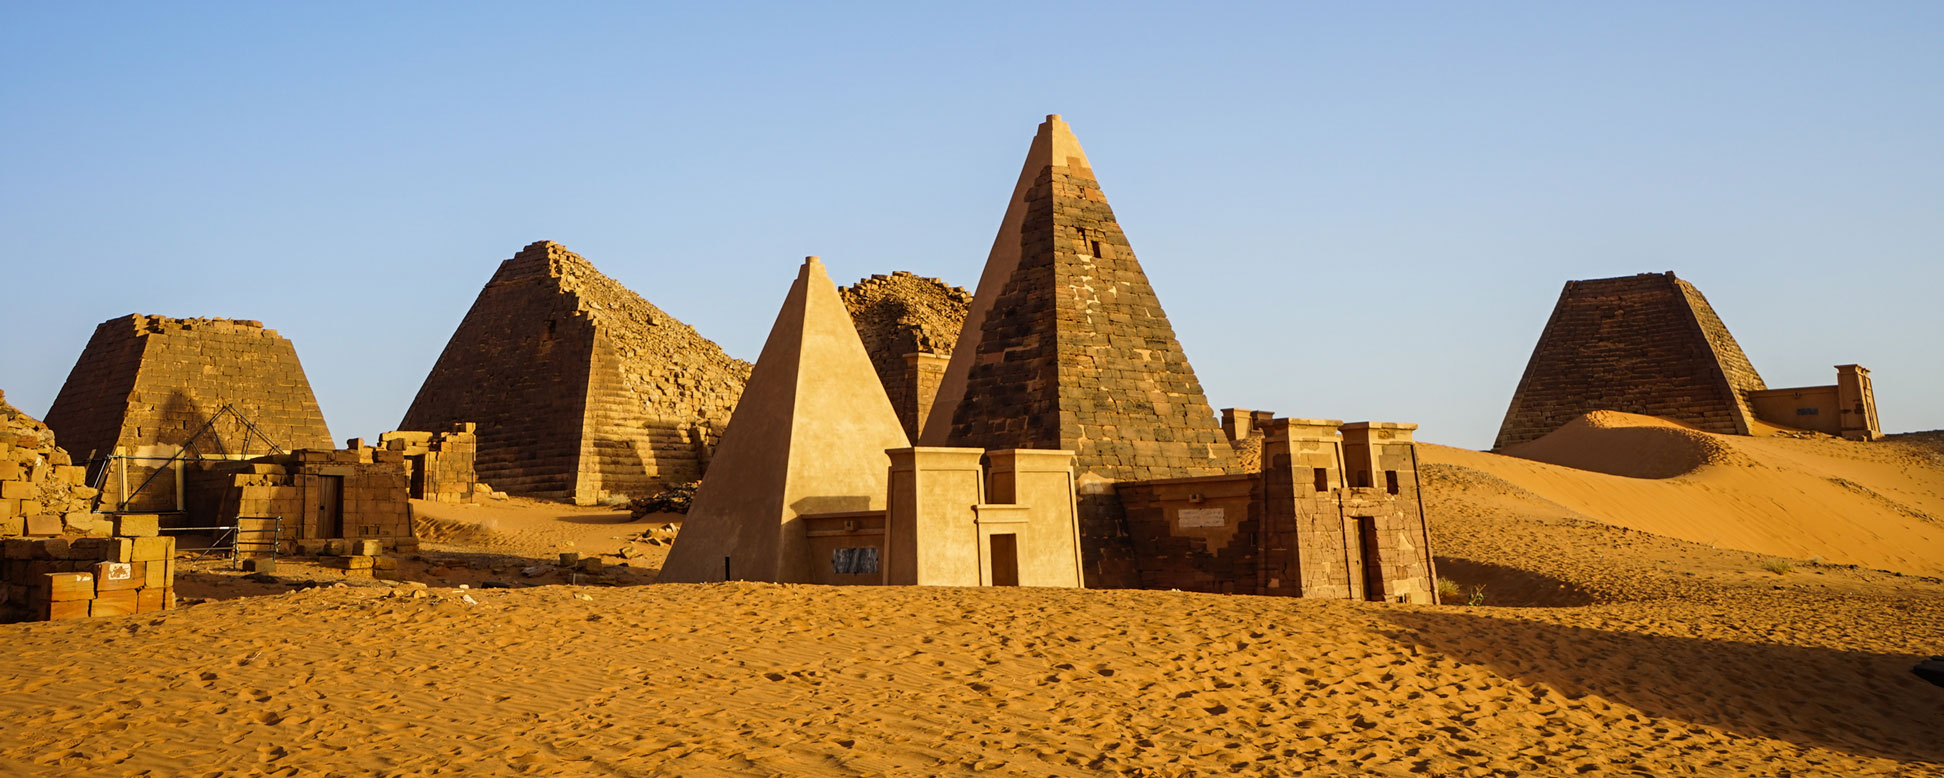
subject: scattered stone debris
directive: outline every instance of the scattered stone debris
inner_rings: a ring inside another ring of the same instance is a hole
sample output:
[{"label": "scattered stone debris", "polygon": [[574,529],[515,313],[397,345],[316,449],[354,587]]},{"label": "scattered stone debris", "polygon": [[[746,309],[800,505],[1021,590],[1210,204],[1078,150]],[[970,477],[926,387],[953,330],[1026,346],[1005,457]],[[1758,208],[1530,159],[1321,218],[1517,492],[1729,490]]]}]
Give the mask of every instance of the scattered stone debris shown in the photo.
[{"label": "scattered stone debris", "polygon": [[653,495],[634,499],[628,504],[632,519],[638,520],[652,514],[659,513],[687,514],[699,485],[699,480],[671,485]]},{"label": "scattered stone debris", "polygon": [[973,296],[961,287],[948,285],[940,279],[918,276],[902,270],[888,275],[875,275],[838,290],[875,369],[909,437],[915,437],[923,414],[927,412],[970,307]]}]

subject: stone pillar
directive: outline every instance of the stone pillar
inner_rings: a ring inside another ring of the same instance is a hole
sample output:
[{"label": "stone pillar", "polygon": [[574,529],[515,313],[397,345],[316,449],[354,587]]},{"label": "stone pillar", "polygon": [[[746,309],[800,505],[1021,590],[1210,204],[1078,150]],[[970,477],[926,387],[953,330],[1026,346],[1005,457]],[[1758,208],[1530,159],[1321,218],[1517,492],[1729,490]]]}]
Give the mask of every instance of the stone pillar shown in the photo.
[{"label": "stone pillar", "polygon": [[912,447],[886,450],[890,459],[886,524],[886,583],[893,585],[949,585],[976,586],[980,584],[979,534],[975,506],[984,503],[984,474],[980,464],[982,448]]},{"label": "stone pillar", "polygon": [[1881,438],[1872,385],[1868,370],[1858,365],[1837,365],[1838,377],[1837,388],[1841,436],[1847,439],[1871,441]]},{"label": "stone pillar", "polygon": [[1062,450],[1007,449],[989,452],[991,486],[987,497],[993,502],[1015,504],[1029,509],[1028,520],[1018,541],[1019,583],[1026,586],[1082,587],[1084,583],[1073,472],[1074,452]]},{"label": "stone pillar", "polygon": [[1361,595],[1360,559],[1356,554],[1354,527],[1339,510],[1344,487],[1341,421],[1324,419],[1276,419],[1268,426],[1262,455],[1265,500],[1262,593],[1321,598],[1355,598]]},{"label": "stone pillar", "polygon": [[898,414],[910,440],[916,441],[922,426],[929,415],[950,360],[950,356],[927,352],[915,352],[906,355],[906,384],[911,390],[909,407],[898,408]]},{"label": "stone pillar", "polygon": [[1426,518],[1423,514],[1413,437],[1414,423],[1360,422],[1342,426],[1347,471],[1352,473],[1350,494],[1343,499],[1347,518],[1371,522],[1368,528],[1358,525],[1359,533],[1350,537],[1363,557],[1368,581],[1377,588],[1365,593],[1367,598],[1435,603],[1435,571]]},{"label": "stone pillar", "polygon": [[1253,420],[1254,412],[1248,409],[1230,408],[1225,408],[1220,410],[1222,429],[1231,442],[1239,441],[1253,437],[1255,433]]}]

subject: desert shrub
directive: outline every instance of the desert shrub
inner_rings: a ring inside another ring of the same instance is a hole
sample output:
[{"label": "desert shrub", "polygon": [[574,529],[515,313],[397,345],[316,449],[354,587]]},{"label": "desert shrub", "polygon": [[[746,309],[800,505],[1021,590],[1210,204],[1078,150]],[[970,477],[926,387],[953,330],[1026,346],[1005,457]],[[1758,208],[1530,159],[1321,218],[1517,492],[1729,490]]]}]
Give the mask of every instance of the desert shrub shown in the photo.
[{"label": "desert shrub", "polygon": [[1485,590],[1486,586],[1483,584],[1476,584],[1471,591],[1467,603],[1468,606],[1482,606],[1485,602]]},{"label": "desert shrub", "polygon": [[1454,580],[1444,577],[1439,577],[1436,581],[1436,588],[1438,596],[1441,602],[1455,601],[1462,593],[1462,587]]},{"label": "desert shrub", "polygon": [[1793,569],[1793,564],[1786,559],[1774,558],[1762,562],[1762,569],[1779,575],[1784,574]]}]

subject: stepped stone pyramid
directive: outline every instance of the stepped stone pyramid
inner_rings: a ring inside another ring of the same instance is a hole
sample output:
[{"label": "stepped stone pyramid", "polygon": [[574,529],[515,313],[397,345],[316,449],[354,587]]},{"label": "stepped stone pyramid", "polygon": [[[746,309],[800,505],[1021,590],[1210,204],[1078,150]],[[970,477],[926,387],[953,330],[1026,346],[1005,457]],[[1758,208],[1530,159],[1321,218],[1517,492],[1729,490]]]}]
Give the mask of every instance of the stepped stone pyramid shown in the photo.
[{"label": "stepped stone pyramid", "polygon": [[803,526],[805,515],[885,510],[890,459],[885,451],[910,445],[833,282],[817,257],[809,257],[791,286],[712,464],[657,580],[661,582],[703,582],[729,579],[786,582],[811,582],[807,534]]},{"label": "stepped stone pyramid", "polygon": [[[232,405],[281,449],[334,448],[334,443],[291,341],[253,321],[210,318],[180,319],[134,314],[99,324],[46,415],[46,424],[74,457],[107,456],[117,449],[172,448],[185,443],[216,416],[224,405]],[[226,416],[210,435],[196,441],[202,454],[266,454],[267,446]]]},{"label": "stepped stone pyramid", "polygon": [[1542,437],[1589,411],[1610,410],[1668,418],[1708,432],[1749,435],[1755,418],[1748,395],[1766,389],[1762,379],[1700,291],[1670,272],[1567,282],[1533,352],[1493,446],[1497,449]]},{"label": "stepped stone pyramid", "polygon": [[570,498],[584,504],[612,496],[638,496],[655,492],[669,484],[698,480],[741,392],[750,367],[598,270],[585,259],[554,242],[541,240],[501,263],[455,332],[401,422],[401,429],[440,432],[464,422],[478,423],[478,478],[502,490],[523,495]]},{"label": "stepped stone pyramid", "polygon": [[1080,492],[1081,530],[1090,586],[1133,585],[1133,572],[1111,482],[1224,474],[1236,466],[1236,458],[1152,288],[1113,213],[1075,136],[1057,114],[1038,127],[921,438],[925,445],[1072,450],[1076,452],[1075,473]]}]

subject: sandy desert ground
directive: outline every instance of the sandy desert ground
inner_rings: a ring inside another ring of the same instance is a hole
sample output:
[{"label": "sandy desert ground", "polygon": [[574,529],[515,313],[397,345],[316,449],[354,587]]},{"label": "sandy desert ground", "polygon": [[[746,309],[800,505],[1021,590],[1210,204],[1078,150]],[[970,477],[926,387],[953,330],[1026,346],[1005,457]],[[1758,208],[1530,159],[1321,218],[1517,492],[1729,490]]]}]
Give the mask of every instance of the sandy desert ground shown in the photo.
[{"label": "sandy desert ground", "polygon": [[[646,542],[666,520],[519,500],[475,506],[417,505],[428,545],[389,581],[342,581],[337,571],[296,563],[261,581],[210,564],[190,565],[177,591],[204,601],[167,614],[1,627],[0,775],[1221,775],[1944,775],[1944,691],[1909,672],[1944,643],[1944,449],[1928,438],[1870,444],[1820,439],[1715,437],[1639,417],[1601,414],[1505,457],[1428,445],[1421,451],[1441,574],[1462,586],[1456,604],[1417,606],[1136,591],[877,589],[745,584],[647,585],[666,547]],[[606,574],[578,577],[549,564],[561,550],[605,555]]]}]

